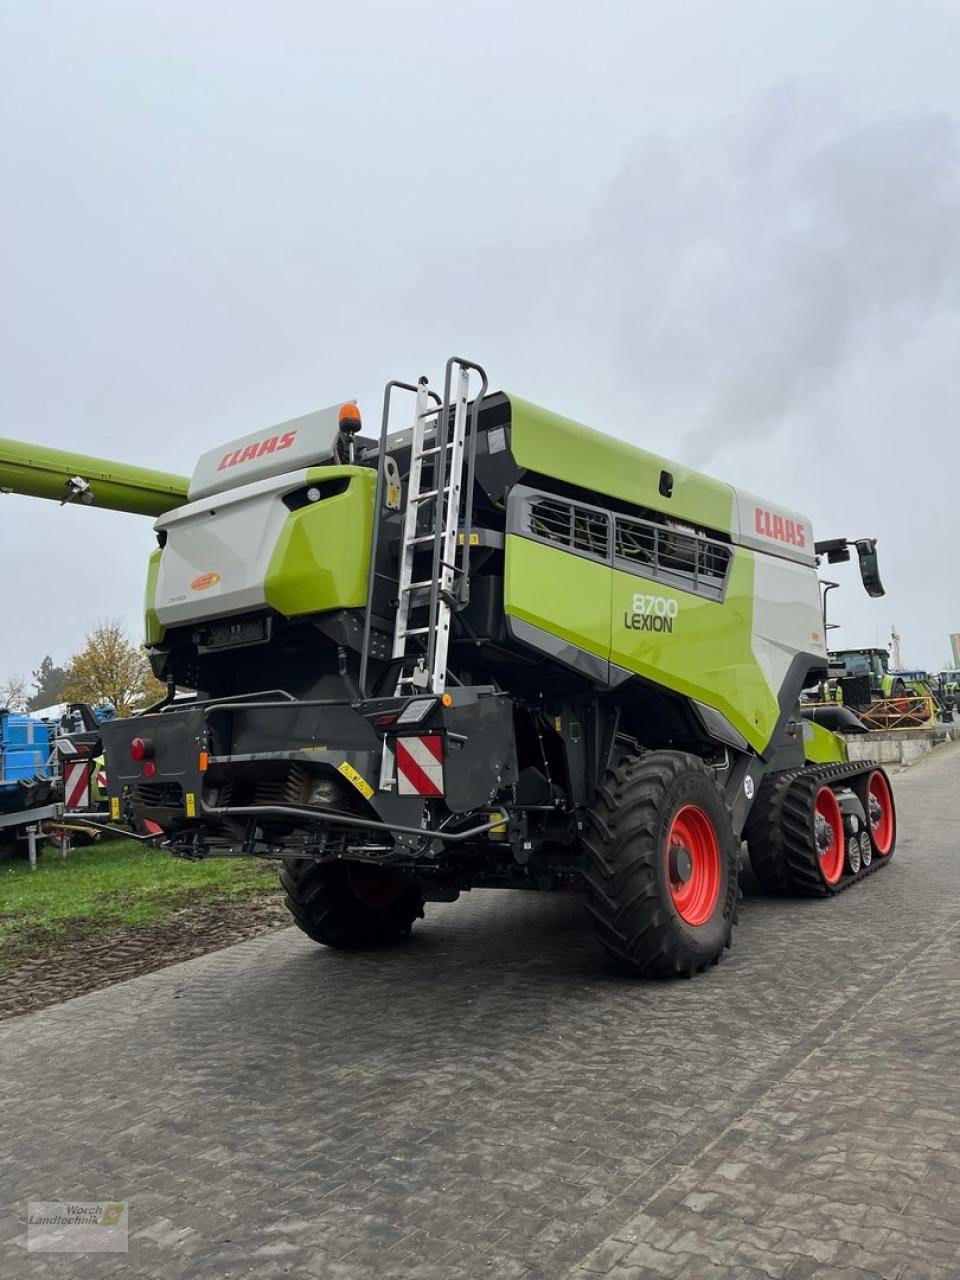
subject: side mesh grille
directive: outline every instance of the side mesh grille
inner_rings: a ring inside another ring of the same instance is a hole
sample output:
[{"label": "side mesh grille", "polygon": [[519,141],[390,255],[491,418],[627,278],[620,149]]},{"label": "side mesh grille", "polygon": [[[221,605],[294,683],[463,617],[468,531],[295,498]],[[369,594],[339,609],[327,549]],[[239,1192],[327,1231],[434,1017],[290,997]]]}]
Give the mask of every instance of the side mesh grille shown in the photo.
[{"label": "side mesh grille", "polygon": [[561,500],[552,498],[534,500],[528,507],[527,531],[540,540],[551,542],[568,549],[606,560],[609,552],[609,519],[605,514]]},{"label": "side mesh grille", "polygon": [[648,522],[617,518],[615,552],[617,561],[625,562],[623,566],[650,577],[677,580],[679,585],[701,594],[720,597],[723,592],[731,561],[731,548],[721,543],[712,541],[700,535]]}]

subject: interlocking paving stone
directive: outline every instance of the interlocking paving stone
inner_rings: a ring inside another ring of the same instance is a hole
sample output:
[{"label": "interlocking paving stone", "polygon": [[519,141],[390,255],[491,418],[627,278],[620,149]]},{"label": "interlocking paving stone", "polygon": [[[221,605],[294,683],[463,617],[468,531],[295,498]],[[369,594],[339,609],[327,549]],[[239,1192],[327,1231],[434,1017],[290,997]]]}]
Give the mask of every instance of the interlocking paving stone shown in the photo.
[{"label": "interlocking paving stone", "polygon": [[[544,1280],[752,1277],[945,1280],[960,1275],[960,894],[958,886],[960,747],[949,745],[895,780],[903,834],[892,866],[829,903],[745,899],[733,951],[705,977],[688,983],[635,983],[613,973],[596,951],[578,898],[481,891],[429,912],[406,946],[369,955],[343,955],[317,948],[294,930],[258,939],[4,1024],[0,1031],[0,1262],[3,1275],[49,1277],[276,1277]],[[26,1254],[23,1246],[26,1199],[129,1199],[131,1248],[127,1255]]]}]

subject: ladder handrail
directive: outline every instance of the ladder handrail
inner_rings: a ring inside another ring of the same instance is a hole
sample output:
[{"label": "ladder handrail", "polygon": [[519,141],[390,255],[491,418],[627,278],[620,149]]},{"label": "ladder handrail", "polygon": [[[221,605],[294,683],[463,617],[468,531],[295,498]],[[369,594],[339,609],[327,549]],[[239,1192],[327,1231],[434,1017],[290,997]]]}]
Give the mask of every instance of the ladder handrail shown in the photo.
[{"label": "ladder handrail", "polygon": [[[472,531],[475,470],[480,408],[489,388],[484,368],[464,358],[453,356],[445,364],[443,398],[429,388],[425,376],[415,385],[391,379],[385,386],[375,494],[375,507],[359,678],[360,697],[367,698],[374,597],[379,551],[384,500],[386,451],[393,392],[400,389],[417,395],[402,520],[397,584],[398,592],[391,663],[406,660],[412,671],[406,676],[402,664],[397,684],[398,695],[405,685],[424,686],[436,694],[444,691],[452,613],[465,607],[469,600],[470,535]],[[414,582],[413,564],[420,542],[432,547],[430,579]],[[423,459],[430,454],[433,458],[431,489],[421,490]],[[417,533],[420,510],[429,511],[431,524],[422,536]],[[427,625],[409,626],[413,610],[427,610]],[[480,374],[481,388],[470,404],[470,372]],[[426,640],[419,653],[408,653],[409,638],[416,636]],[[427,420],[436,417],[433,446],[426,448]],[[420,603],[414,604],[415,591],[420,593]],[[440,407],[432,410],[429,398]]]},{"label": "ladder handrail", "polygon": [[385,384],[378,458],[374,506],[374,515],[369,566],[359,682],[359,689],[362,699],[367,697],[367,680],[369,647],[379,539],[381,525],[384,483],[384,465],[392,396],[392,392],[396,389],[417,393],[418,387],[399,380],[390,380]]},{"label": "ladder handrail", "polygon": [[[439,454],[439,471],[436,478],[437,498],[434,551],[429,612],[432,627],[428,637],[427,665],[435,692],[441,691],[435,687],[440,677],[439,666],[445,671],[449,630],[442,637],[437,634],[443,602],[447,611],[446,623],[448,628],[452,601],[441,602],[441,580],[444,573],[455,562],[463,475],[463,461],[462,450],[465,436],[473,426],[474,436],[468,453],[467,494],[471,521],[476,441],[475,434],[479,411],[479,402],[485,392],[487,383],[486,374],[480,366],[463,357],[451,356],[445,364],[443,401],[440,418],[444,423],[444,438],[442,444],[446,445],[452,425],[455,453],[459,441],[460,451],[456,461],[458,476],[455,486],[452,464],[450,492],[446,500],[446,519],[444,519],[444,491],[446,480],[447,448],[442,448]],[[465,414],[468,402],[470,369],[478,372],[482,380],[481,396],[475,399],[470,421],[461,421],[461,414]],[[454,368],[459,368],[459,382],[455,404],[451,405]],[[461,559],[459,590],[463,589],[463,559]],[[469,564],[468,537],[464,538],[464,550]],[[441,641],[442,652],[438,662],[438,645]],[[452,409],[453,422],[448,421]]]},{"label": "ladder handrail", "polygon": [[414,425],[412,430],[410,463],[407,476],[407,496],[403,517],[398,574],[398,600],[392,657],[400,657],[405,651],[405,643],[412,604],[413,567],[420,510],[419,504],[423,497],[420,491],[426,433],[426,419],[429,415],[428,398],[432,393],[428,389],[426,376],[418,381]]},{"label": "ladder handrail", "polygon": [[476,453],[480,408],[488,390],[488,380],[484,369],[480,366],[460,359],[461,367],[474,369],[482,379],[479,393],[474,397],[471,413],[471,421],[468,427],[469,449],[467,468],[467,490],[464,517],[464,539],[458,588],[460,608],[465,607],[469,602],[470,535],[472,531]]}]

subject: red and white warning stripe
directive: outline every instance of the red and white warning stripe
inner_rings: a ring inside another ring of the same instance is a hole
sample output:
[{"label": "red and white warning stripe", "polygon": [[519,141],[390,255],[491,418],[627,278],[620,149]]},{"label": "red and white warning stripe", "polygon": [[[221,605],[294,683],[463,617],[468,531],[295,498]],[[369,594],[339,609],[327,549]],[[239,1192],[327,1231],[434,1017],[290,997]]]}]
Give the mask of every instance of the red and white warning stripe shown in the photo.
[{"label": "red and white warning stripe", "polygon": [[394,742],[398,787],[398,794],[437,797],[442,796],[444,787],[443,772],[443,741],[440,735],[397,737]]},{"label": "red and white warning stripe", "polygon": [[65,806],[67,810],[73,810],[90,807],[90,782],[94,766],[93,761],[72,761],[64,763],[64,794]]}]

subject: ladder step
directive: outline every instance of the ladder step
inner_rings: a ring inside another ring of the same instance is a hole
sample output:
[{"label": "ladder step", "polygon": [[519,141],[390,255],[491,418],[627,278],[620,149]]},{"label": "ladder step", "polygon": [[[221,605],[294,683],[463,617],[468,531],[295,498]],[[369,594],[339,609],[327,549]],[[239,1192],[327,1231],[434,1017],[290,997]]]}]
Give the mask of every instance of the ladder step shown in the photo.
[{"label": "ladder step", "polygon": [[433,628],[429,626],[423,626],[421,627],[405,629],[404,635],[407,636],[429,633]]},{"label": "ladder step", "polygon": [[428,456],[438,453],[443,449],[451,449],[455,443],[451,441],[443,446],[436,446],[427,448],[420,452],[414,455],[414,459],[422,459]]},{"label": "ladder step", "polygon": [[[424,491],[411,496],[409,500],[420,502],[438,496],[438,489]],[[451,486],[447,485],[442,491],[445,495],[451,491]]]},{"label": "ladder step", "polygon": [[426,543],[433,543],[436,539],[436,533],[429,533],[431,534],[421,535],[409,540],[405,545],[409,546]]},{"label": "ladder step", "polygon": [[409,591],[418,589],[431,588],[434,584],[434,580],[424,580],[426,581],[412,582],[402,589],[404,590]]}]

